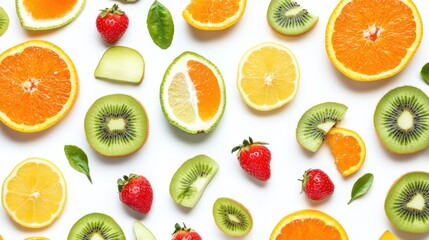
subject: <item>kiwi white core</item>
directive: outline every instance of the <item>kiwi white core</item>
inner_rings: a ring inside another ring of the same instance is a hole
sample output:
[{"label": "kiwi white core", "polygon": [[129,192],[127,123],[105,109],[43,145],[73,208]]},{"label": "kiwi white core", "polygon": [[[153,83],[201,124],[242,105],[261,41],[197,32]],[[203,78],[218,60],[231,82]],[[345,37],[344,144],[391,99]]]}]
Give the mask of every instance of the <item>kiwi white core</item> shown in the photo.
[{"label": "kiwi white core", "polygon": [[405,205],[409,208],[420,210],[423,210],[425,206],[425,200],[423,195],[418,193]]},{"label": "kiwi white core", "polygon": [[412,128],[414,123],[414,119],[413,114],[408,111],[403,111],[398,118],[397,122],[398,126],[402,129],[407,130]]},{"label": "kiwi white core", "polygon": [[119,118],[115,119],[111,119],[108,123],[108,127],[111,131],[118,130],[122,130],[124,129],[126,124],[124,120],[125,119]]},{"label": "kiwi white core", "polygon": [[301,6],[296,6],[298,7],[293,8],[288,11],[286,11],[284,15],[287,17],[290,16],[295,16],[300,13],[300,12],[304,10]]},{"label": "kiwi white core", "polygon": [[331,121],[327,121],[329,122],[325,122],[318,125],[317,128],[318,128],[327,133],[336,123],[337,122]]}]

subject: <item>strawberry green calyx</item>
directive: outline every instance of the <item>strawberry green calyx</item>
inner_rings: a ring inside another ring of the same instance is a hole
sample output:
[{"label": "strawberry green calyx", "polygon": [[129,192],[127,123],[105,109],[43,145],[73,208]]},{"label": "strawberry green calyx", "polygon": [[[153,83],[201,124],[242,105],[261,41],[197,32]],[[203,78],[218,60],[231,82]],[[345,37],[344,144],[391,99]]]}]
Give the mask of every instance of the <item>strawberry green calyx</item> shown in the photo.
[{"label": "strawberry green calyx", "polygon": [[116,4],[115,4],[110,8],[105,8],[103,11],[102,9],[100,14],[103,19],[106,15],[111,14],[117,14],[122,15],[125,13],[121,10],[120,10],[118,5]]},{"label": "strawberry green calyx", "polygon": [[118,191],[121,192],[125,185],[127,185],[130,180],[136,178],[140,176],[136,174],[134,174],[133,173],[128,176],[124,175],[123,178],[124,179],[118,179],[117,182],[118,187]]},{"label": "strawberry green calyx", "polygon": [[242,144],[233,148],[231,152],[232,153],[238,151],[237,154],[238,156],[242,150],[248,150],[248,148],[252,145],[268,145],[268,143],[264,142],[253,142],[253,140],[250,136],[249,139],[244,139]]},{"label": "strawberry green calyx", "polygon": [[303,175],[303,179],[299,179],[297,180],[302,182],[301,194],[303,191],[304,193],[305,187],[306,186],[308,179],[309,181],[310,175],[308,173],[311,169],[309,169],[305,171]]},{"label": "strawberry green calyx", "polygon": [[175,231],[171,234],[174,235],[179,232],[182,231],[190,232],[192,230],[191,228],[187,228],[184,222],[183,224],[183,228],[180,224],[176,223],[175,226]]}]

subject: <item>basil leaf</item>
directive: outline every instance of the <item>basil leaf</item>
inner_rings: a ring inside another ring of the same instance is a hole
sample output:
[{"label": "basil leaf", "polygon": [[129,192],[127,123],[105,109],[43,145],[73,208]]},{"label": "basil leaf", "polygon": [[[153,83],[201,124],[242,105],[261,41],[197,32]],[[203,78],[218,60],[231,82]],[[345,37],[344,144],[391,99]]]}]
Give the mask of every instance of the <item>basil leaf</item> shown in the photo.
[{"label": "basil leaf", "polygon": [[365,194],[371,188],[374,177],[374,175],[370,173],[367,173],[362,176],[354,183],[351,194],[351,198],[349,202],[347,203],[349,204],[354,200],[359,197]]},{"label": "basil leaf", "polygon": [[65,154],[68,160],[71,167],[72,167],[79,172],[80,172],[86,175],[89,181],[92,183],[92,180],[90,176],[90,172],[88,164],[88,160],[87,156],[83,150],[76,146],[72,145],[65,145],[64,148]]},{"label": "basil leaf", "polygon": [[429,84],[429,63],[426,63],[422,68],[420,73],[424,81],[428,84]]},{"label": "basil leaf", "polygon": [[158,46],[163,49],[167,49],[171,44],[173,39],[174,31],[174,25],[171,13],[167,8],[156,0],[151,6],[147,18],[147,27],[151,37],[154,43]]}]

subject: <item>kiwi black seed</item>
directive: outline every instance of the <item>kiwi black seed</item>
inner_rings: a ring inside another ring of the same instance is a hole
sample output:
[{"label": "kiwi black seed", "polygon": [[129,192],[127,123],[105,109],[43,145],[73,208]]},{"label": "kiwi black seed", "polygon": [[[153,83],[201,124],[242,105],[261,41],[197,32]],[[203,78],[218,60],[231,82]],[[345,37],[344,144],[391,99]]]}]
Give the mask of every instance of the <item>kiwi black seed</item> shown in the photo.
[{"label": "kiwi black seed", "polygon": [[429,173],[423,172],[410,172],[403,175],[398,179],[397,179],[388,192],[386,197],[384,206],[386,215],[392,224],[399,229],[406,232],[417,233],[424,233],[429,232]]},{"label": "kiwi black seed", "polygon": [[67,240],[86,240],[90,239],[111,240],[126,240],[125,236],[123,231],[116,221],[111,217],[105,214],[94,212],[86,215],[80,218],[72,227],[68,235]]},{"label": "kiwi black seed", "polygon": [[251,231],[253,224],[252,216],[246,207],[245,207],[240,203],[233,199],[224,197],[221,197],[216,200],[213,206],[213,213],[214,221],[221,231],[228,235],[235,236],[243,236],[247,234]]},{"label": "kiwi black seed", "polygon": [[316,152],[320,147],[325,139],[328,131],[340,121],[342,120],[347,110],[347,106],[339,103],[333,102],[326,102],[324,103],[318,104],[312,107],[305,112],[300,119],[297,126],[296,133],[297,140],[300,145],[306,149],[312,152]]},{"label": "kiwi black seed", "polygon": [[429,146],[429,98],[424,92],[417,88],[412,86],[401,86],[391,90],[382,97],[376,107],[374,115],[374,125],[378,136],[383,145],[391,152],[401,154],[413,153],[425,149]]},{"label": "kiwi black seed", "polygon": [[198,155],[194,157],[185,161],[177,170],[173,176],[170,183],[170,194],[173,200],[178,204],[185,207],[192,208],[196,205],[204,192],[207,186],[210,182],[216,173],[219,167],[218,163],[211,158],[205,155]]},{"label": "kiwi black seed", "polygon": [[9,24],[9,18],[7,14],[4,9],[0,6],[0,36],[4,34],[8,28]]},{"label": "kiwi black seed", "polygon": [[308,31],[314,27],[318,21],[318,17],[309,12],[293,0],[271,0],[267,12],[267,18],[270,25],[273,29],[285,35],[299,35],[304,33]]},{"label": "kiwi black seed", "polygon": [[123,94],[112,94],[97,99],[89,109],[85,117],[84,126],[85,124],[85,133],[90,146],[99,153],[105,156],[114,157],[127,155],[133,153],[143,146],[148,136],[148,119],[144,108],[136,99],[131,96]]}]

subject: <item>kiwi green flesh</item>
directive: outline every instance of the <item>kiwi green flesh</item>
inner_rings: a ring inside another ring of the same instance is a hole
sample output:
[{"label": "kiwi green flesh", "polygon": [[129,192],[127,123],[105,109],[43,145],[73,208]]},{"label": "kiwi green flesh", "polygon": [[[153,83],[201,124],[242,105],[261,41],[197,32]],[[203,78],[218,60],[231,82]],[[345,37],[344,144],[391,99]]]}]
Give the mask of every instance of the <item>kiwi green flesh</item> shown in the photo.
[{"label": "kiwi green flesh", "polygon": [[222,232],[228,235],[235,236],[243,236],[247,234],[251,231],[253,224],[252,216],[251,215],[247,208],[246,208],[240,203],[235,200],[228,198],[218,198],[215,202],[213,206],[213,216],[216,224]]},{"label": "kiwi green flesh", "polygon": [[298,3],[292,0],[271,0],[267,12],[267,18],[269,23],[272,28],[281,33],[287,35],[299,35],[304,33],[311,29],[318,21],[318,17],[309,12],[298,4]]},{"label": "kiwi green flesh", "polygon": [[391,90],[382,97],[376,107],[374,115],[374,127],[381,142],[390,152],[401,154],[413,153],[424,149],[429,146],[429,97],[418,88],[411,86],[401,86]]},{"label": "kiwi green flesh", "polygon": [[9,18],[7,14],[3,8],[1,6],[0,9],[0,36],[4,34],[8,28],[9,24]]},{"label": "kiwi green flesh", "polygon": [[298,123],[296,131],[296,135],[298,143],[303,147],[308,150],[312,152],[316,152],[320,147],[324,141],[329,130],[339,122],[342,120],[347,110],[347,106],[340,103],[332,102],[326,102],[314,106],[309,109],[303,114]]},{"label": "kiwi green flesh", "polygon": [[384,206],[387,217],[394,226],[403,231],[415,233],[424,233],[429,232],[429,173],[423,172],[410,172],[400,177],[391,187],[386,197]]},{"label": "kiwi green flesh", "polygon": [[86,215],[79,219],[72,227],[68,235],[67,240],[126,240],[123,230],[121,228],[113,218],[105,214],[94,212]]},{"label": "kiwi green flesh", "polygon": [[120,46],[114,46],[106,50],[99,62],[96,68],[94,75],[97,78],[105,80],[109,80],[132,83],[140,83],[144,76],[144,69],[145,65],[144,60],[142,56],[139,52],[134,49],[128,47]]},{"label": "kiwi green flesh", "polygon": [[219,167],[218,163],[211,158],[205,155],[198,155],[194,157],[185,161],[177,170],[173,176],[170,183],[170,194],[173,200],[178,204],[185,207],[192,208],[196,205],[204,192],[207,186],[210,182],[216,173]]},{"label": "kiwi green flesh", "polygon": [[148,119],[144,108],[136,99],[128,95],[122,94],[113,94],[102,97],[95,101],[88,111],[85,117],[84,125],[86,137],[88,142],[93,149],[102,155],[112,157],[128,155],[138,150],[145,142],[148,135]]}]

